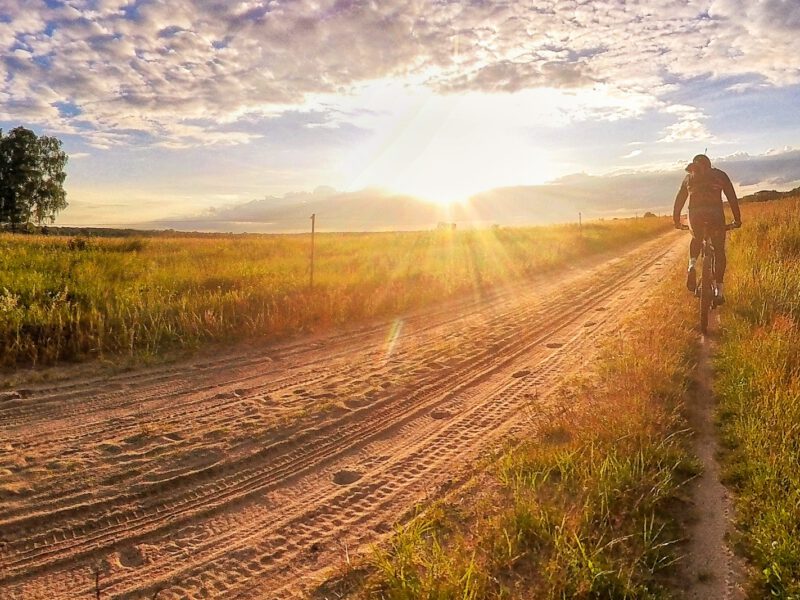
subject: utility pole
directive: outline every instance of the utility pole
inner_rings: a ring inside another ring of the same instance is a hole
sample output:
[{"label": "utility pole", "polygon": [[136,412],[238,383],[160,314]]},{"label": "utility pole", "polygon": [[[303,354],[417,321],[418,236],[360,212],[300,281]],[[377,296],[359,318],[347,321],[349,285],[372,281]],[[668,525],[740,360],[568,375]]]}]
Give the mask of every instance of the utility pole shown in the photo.
[{"label": "utility pole", "polygon": [[579,237],[582,237],[582,214],[579,210]]},{"label": "utility pole", "polygon": [[311,242],[310,265],[310,289],[313,289],[314,279],[314,260],[315,226],[315,213],[310,216],[311,222]]}]

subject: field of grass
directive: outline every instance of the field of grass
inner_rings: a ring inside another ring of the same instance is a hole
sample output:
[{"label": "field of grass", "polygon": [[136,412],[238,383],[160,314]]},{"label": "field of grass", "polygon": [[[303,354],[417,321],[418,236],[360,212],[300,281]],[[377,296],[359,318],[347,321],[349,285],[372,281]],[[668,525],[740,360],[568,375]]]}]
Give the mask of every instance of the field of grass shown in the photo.
[{"label": "field of grass", "polygon": [[657,290],[653,300],[628,318],[623,334],[608,341],[598,360],[591,363],[589,377],[565,385],[558,393],[565,395],[563,405],[573,407],[568,413],[544,423],[535,436],[503,453],[480,474],[470,488],[426,508],[393,536],[387,548],[376,550],[367,567],[342,580],[356,588],[354,596],[390,599],[593,598],[669,598],[667,579],[679,553],[674,541],[681,536],[673,519],[675,499],[684,497],[684,484],[698,472],[690,453],[682,402],[692,375],[695,340],[695,302],[674,303],[674,292],[683,285],[681,265]]},{"label": "field of grass", "polygon": [[751,208],[745,214],[745,225],[729,249],[730,278],[725,277],[729,306],[723,314],[723,335],[716,363],[721,426],[726,447],[727,481],[736,494],[737,518],[740,529],[740,544],[757,568],[752,597],[800,598],[800,197]]},{"label": "field of grass", "polygon": [[305,331],[313,331],[434,303],[442,299],[528,278],[572,259],[615,248],[653,236],[669,228],[668,220],[653,218],[586,224],[580,236],[576,225],[515,229],[358,234],[323,234],[317,236],[315,286],[309,290],[309,236],[228,236],[193,238],[78,238],[0,235],[0,366],[52,363],[61,360],[157,356],[171,350],[196,347],[206,342],[251,338],[274,339]]}]

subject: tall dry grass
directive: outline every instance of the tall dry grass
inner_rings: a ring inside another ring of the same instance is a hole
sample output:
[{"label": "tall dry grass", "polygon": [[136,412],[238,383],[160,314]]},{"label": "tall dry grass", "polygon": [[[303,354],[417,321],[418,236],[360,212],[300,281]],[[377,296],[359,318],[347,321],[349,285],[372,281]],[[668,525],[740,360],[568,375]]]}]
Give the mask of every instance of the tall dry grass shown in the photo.
[{"label": "tall dry grass", "polygon": [[563,226],[479,231],[354,234],[324,234],[317,237],[315,287],[309,291],[309,241],[307,236],[228,236],[196,238],[75,239],[0,234],[0,365],[34,364],[99,356],[156,356],[170,349],[195,347],[206,342],[256,337],[275,338],[411,309],[457,295],[483,291],[495,285],[522,280],[575,259],[659,234],[669,226],[663,219],[632,219],[585,225],[581,236],[576,226]]},{"label": "tall dry grass", "polygon": [[728,304],[722,318],[722,339],[716,361],[721,426],[726,446],[727,481],[736,493],[737,519],[740,530],[739,543],[756,566],[757,579],[751,592],[753,598],[800,598],[800,198],[748,208],[744,227],[731,242],[729,253],[730,275],[726,277]]}]

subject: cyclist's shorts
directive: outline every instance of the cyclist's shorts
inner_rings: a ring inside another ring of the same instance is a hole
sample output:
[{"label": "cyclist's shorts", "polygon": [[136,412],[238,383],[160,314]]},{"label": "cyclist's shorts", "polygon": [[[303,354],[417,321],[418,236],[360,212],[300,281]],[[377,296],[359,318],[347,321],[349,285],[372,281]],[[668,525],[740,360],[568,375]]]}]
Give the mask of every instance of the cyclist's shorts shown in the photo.
[{"label": "cyclist's shorts", "polygon": [[721,209],[701,209],[689,210],[688,219],[690,229],[695,237],[702,237],[702,232],[708,229],[724,231],[726,227],[724,213]]}]

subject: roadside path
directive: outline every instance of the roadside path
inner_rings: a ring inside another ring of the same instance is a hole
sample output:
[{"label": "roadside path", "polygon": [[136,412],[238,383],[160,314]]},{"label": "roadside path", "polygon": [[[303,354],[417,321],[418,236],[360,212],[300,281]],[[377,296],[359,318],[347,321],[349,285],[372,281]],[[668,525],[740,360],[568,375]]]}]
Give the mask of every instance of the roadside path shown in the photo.
[{"label": "roadside path", "polygon": [[696,387],[687,407],[689,423],[695,434],[694,445],[696,454],[702,464],[703,471],[694,483],[692,490],[692,501],[694,513],[688,527],[689,542],[682,569],[682,576],[686,597],[692,600],[742,600],[745,596],[742,586],[744,578],[744,566],[741,560],[735,556],[728,544],[728,537],[733,531],[733,505],[731,494],[721,482],[721,471],[717,456],[719,450],[715,420],[715,401],[712,389],[713,376],[711,364],[714,348],[712,337],[718,329],[718,313],[714,312],[710,321],[710,335],[701,336],[698,360]]}]

